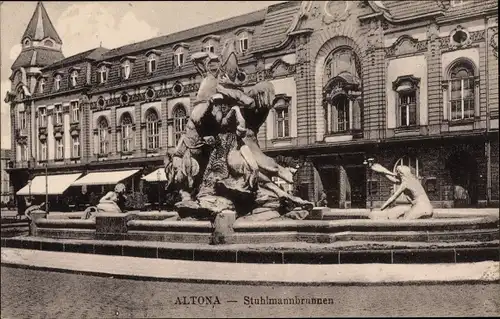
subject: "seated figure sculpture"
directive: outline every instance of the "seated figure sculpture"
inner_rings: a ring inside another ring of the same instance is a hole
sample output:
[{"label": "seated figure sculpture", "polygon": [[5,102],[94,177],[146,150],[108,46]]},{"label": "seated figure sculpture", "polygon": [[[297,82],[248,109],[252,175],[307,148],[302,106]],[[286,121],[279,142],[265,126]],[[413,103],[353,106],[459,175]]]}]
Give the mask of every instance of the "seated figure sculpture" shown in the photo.
[{"label": "seated figure sculpture", "polygon": [[[433,208],[425,191],[418,178],[413,175],[409,167],[403,165],[397,166],[394,173],[379,164],[368,161],[368,165],[370,169],[385,176],[389,180],[393,183],[400,186],[382,206],[380,211],[372,211],[369,216],[372,219],[397,219],[399,218],[411,220],[411,219],[428,218],[432,217],[433,212]],[[392,205],[401,194],[404,194],[412,206],[408,209],[403,206],[396,206],[388,209],[389,206]]]},{"label": "seated figure sculpture", "polygon": [[115,186],[114,191],[109,192],[101,198],[96,208],[98,213],[120,213],[124,212],[124,201],[126,200],[125,191],[126,189],[124,184],[119,183]]}]

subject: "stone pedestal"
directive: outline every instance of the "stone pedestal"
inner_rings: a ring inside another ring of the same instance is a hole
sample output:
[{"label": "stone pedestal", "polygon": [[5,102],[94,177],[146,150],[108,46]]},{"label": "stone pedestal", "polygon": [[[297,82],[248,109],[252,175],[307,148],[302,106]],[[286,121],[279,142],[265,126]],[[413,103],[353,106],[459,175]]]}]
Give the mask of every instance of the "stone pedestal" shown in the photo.
[{"label": "stone pedestal", "polygon": [[30,223],[30,234],[31,236],[35,236],[37,232],[36,231],[37,227],[36,225],[36,221],[40,219],[43,219],[47,218],[47,213],[44,211],[40,210],[36,210],[30,213],[31,222]]},{"label": "stone pedestal", "polygon": [[312,220],[322,220],[325,214],[326,213],[330,211],[331,210],[327,207],[314,207],[307,218],[307,219]]},{"label": "stone pedestal", "polygon": [[124,238],[124,236],[127,232],[127,222],[135,216],[135,214],[129,214],[118,213],[116,214],[100,214],[96,215],[96,239],[111,240],[119,240]]},{"label": "stone pedestal", "polygon": [[233,225],[236,219],[236,212],[227,210],[229,211],[224,211],[217,215],[213,224],[214,228],[212,235],[210,239],[210,244],[214,245],[227,244],[230,236],[234,234]]}]

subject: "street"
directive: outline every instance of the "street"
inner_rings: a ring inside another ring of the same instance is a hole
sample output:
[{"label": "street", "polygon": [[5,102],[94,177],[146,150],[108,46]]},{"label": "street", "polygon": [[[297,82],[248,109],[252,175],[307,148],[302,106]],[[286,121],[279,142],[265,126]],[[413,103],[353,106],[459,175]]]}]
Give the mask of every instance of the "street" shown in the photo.
[{"label": "street", "polygon": [[[182,283],[121,279],[5,267],[1,267],[1,318],[114,318],[161,317],[241,317],[348,316],[500,316],[500,284],[445,284],[441,285],[330,286],[284,286],[280,285],[264,286]],[[324,300],[323,304],[275,304],[278,299],[303,299],[308,303],[311,299]]]}]

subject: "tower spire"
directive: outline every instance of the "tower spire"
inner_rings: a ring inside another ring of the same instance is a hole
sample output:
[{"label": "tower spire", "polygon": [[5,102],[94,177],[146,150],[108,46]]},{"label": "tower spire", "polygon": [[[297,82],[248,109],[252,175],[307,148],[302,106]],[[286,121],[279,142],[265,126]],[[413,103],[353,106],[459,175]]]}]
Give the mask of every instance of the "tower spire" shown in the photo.
[{"label": "tower spire", "polygon": [[22,37],[23,42],[27,37],[32,41],[40,41],[47,38],[51,38],[53,40],[58,44],[62,45],[62,41],[54,27],[52,23],[44,6],[42,1],[38,1],[36,8],[30,21]]},{"label": "tower spire", "polygon": [[21,39],[22,48],[21,52],[13,64],[11,68],[13,71],[22,67],[24,68],[35,67],[43,67],[64,58],[61,50],[62,45],[62,41],[54,27],[42,2],[40,0],[37,4],[33,14]]}]

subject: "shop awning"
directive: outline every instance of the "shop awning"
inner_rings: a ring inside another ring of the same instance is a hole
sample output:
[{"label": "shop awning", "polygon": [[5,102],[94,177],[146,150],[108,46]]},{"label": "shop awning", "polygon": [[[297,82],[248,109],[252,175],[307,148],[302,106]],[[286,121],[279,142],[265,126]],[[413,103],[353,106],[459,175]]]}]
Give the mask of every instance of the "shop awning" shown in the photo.
[{"label": "shop awning", "polygon": [[[83,174],[80,173],[71,174],[47,175],[47,179],[45,175],[40,176],[36,176],[33,180],[15,194],[24,196],[31,195],[59,195],[63,193],[74,182]],[[47,185],[47,193],[46,190],[46,183]]]},{"label": "shop awning", "polygon": [[141,178],[144,180],[150,182],[161,182],[166,181],[166,177],[165,170],[164,168],[158,168],[158,169],[151,173]]},{"label": "shop awning", "polygon": [[77,180],[70,185],[72,186],[95,185],[102,185],[115,184],[131,176],[139,171],[137,168],[133,170],[112,171],[96,172],[92,172]]}]

